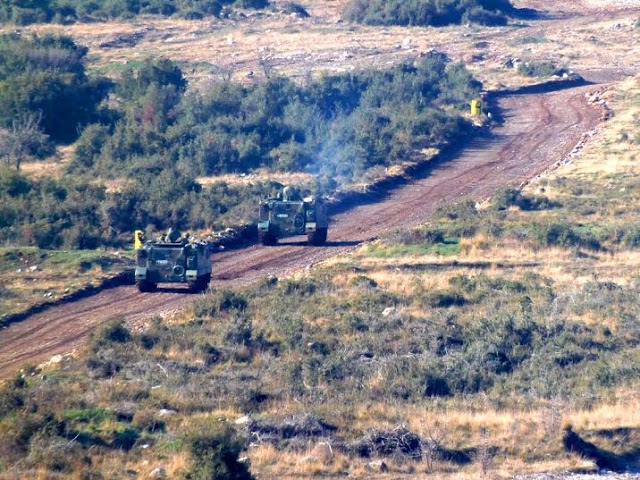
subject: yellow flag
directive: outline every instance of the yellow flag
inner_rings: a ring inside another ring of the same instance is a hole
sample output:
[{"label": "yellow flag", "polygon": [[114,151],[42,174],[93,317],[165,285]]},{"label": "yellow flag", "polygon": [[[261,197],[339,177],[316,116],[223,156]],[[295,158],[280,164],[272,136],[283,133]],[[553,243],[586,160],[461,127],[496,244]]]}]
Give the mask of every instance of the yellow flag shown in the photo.
[{"label": "yellow flag", "polygon": [[144,243],[144,232],[140,230],[136,230],[134,233],[134,250],[139,250],[137,249],[143,248],[142,247]]}]

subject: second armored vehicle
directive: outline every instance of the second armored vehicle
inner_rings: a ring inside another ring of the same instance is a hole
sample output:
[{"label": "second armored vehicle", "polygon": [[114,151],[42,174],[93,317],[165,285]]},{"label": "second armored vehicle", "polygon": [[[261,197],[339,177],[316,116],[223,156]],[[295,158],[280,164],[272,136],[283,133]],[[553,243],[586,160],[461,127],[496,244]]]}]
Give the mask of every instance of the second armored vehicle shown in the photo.
[{"label": "second armored vehicle", "polygon": [[135,279],[138,289],[142,292],[149,292],[154,291],[159,283],[187,283],[190,291],[196,292],[205,290],[210,282],[212,269],[211,252],[209,246],[204,243],[191,243],[177,231],[172,230],[161,240],[143,243],[136,251],[136,260]]},{"label": "second armored vehicle", "polygon": [[298,192],[293,187],[285,187],[278,197],[270,198],[260,204],[258,231],[260,242],[265,245],[275,245],[281,237],[306,234],[310,245],[322,245],[326,244],[329,220],[326,206],[322,199],[313,197],[301,198]]}]

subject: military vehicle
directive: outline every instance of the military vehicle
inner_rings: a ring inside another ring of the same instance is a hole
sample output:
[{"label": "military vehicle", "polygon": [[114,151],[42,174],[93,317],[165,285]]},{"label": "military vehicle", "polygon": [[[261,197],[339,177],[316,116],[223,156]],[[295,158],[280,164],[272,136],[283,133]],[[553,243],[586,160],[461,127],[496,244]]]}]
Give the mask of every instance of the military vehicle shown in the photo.
[{"label": "military vehicle", "polygon": [[140,292],[150,292],[155,290],[160,283],[187,283],[190,291],[197,292],[206,290],[211,278],[212,267],[210,246],[205,243],[191,243],[176,230],[170,229],[167,235],[156,241],[143,242],[139,240],[138,232],[136,232],[136,258],[135,281]]},{"label": "military vehicle", "polygon": [[269,198],[261,203],[259,213],[258,232],[260,242],[265,245],[275,245],[280,237],[306,234],[310,245],[322,245],[326,243],[329,220],[325,203],[321,198],[308,197],[303,199],[294,187],[285,187],[282,192],[276,197]]}]

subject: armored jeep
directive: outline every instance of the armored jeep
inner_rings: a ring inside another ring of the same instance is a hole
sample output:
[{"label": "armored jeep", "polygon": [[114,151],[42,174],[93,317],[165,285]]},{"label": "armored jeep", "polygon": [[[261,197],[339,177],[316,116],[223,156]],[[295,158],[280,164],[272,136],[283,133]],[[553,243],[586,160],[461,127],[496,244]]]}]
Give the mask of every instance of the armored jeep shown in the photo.
[{"label": "armored jeep", "polygon": [[135,281],[140,292],[150,292],[155,290],[160,283],[187,283],[190,291],[197,292],[206,290],[211,278],[212,267],[210,247],[204,243],[191,243],[185,238],[174,234],[170,231],[168,235],[157,241],[147,242],[141,245],[136,251],[136,258]]},{"label": "armored jeep", "polygon": [[329,220],[325,203],[322,199],[313,197],[301,198],[297,190],[291,187],[285,187],[280,195],[268,199],[260,204],[258,228],[259,239],[263,245],[275,245],[279,238],[297,235],[307,235],[308,241],[311,245],[322,245],[326,243]]}]

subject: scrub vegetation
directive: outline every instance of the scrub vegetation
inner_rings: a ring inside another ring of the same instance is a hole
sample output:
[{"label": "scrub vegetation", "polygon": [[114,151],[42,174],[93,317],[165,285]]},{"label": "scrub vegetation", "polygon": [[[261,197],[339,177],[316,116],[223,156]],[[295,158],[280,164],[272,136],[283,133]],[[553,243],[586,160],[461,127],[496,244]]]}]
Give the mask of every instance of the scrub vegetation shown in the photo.
[{"label": "scrub vegetation", "polygon": [[[5,118],[0,117],[0,136],[9,140],[0,144],[7,167],[0,171],[0,241],[50,248],[91,248],[128,244],[133,227],[155,232],[177,224],[184,230],[216,228],[253,221],[256,200],[272,191],[274,184],[229,185],[221,181],[206,189],[196,182],[197,177],[230,173],[249,173],[257,169],[279,172],[304,172],[316,175],[318,182],[310,188],[327,193],[361,178],[371,169],[411,162],[419,149],[444,147],[472,133],[472,125],[463,115],[467,99],[476,95],[481,86],[461,64],[449,65],[438,55],[382,71],[375,70],[337,75],[326,75],[303,87],[281,76],[248,86],[224,81],[199,90],[190,90],[179,66],[167,60],[148,60],[124,71],[116,81],[88,77],[83,66],[86,50],[65,37],[7,36],[0,43],[8,60],[0,90],[0,102],[7,105]],[[50,154],[53,147],[77,139],[65,179],[29,179],[12,170],[26,161]],[[32,118],[28,132],[11,119]],[[103,183],[109,179],[120,183],[110,190]]]},{"label": "scrub vegetation", "polygon": [[348,20],[371,25],[437,26],[465,23],[474,23],[484,25],[507,25],[508,15],[514,11],[514,7],[509,0],[408,0],[350,0],[347,4],[343,16]]},{"label": "scrub vegetation", "polygon": [[627,81],[611,104],[617,115],[573,163],[519,191],[505,190],[481,206],[464,203],[443,208],[429,223],[413,230],[397,232],[294,278],[267,278],[253,286],[232,290],[213,290],[196,301],[189,310],[168,320],[155,319],[144,331],[135,331],[118,319],[96,334],[84,353],[53,368],[31,368],[7,383],[0,395],[0,431],[6,440],[0,454],[0,463],[8,474],[36,471],[70,477],[112,478],[131,470],[141,475],[162,466],[173,479],[225,467],[233,479],[249,474],[233,460],[240,456],[254,474],[284,478],[305,478],[314,474],[371,477],[372,459],[382,460],[392,474],[430,474],[437,478],[507,477],[529,471],[604,468],[623,471],[637,460],[640,426],[638,389],[640,293],[638,234],[640,190],[634,168],[639,152],[635,139],[640,92],[637,78]]},{"label": "scrub vegetation", "polygon": [[207,17],[217,17],[229,15],[232,7],[262,9],[269,5],[268,0],[206,0],[202,1],[188,0],[110,0],[103,2],[96,2],[88,0],[5,0],[0,5],[0,22],[21,25],[52,22],[63,24],[68,24],[78,22],[87,22],[106,21],[118,19],[131,19],[139,15],[152,15],[190,19],[201,19]]}]

